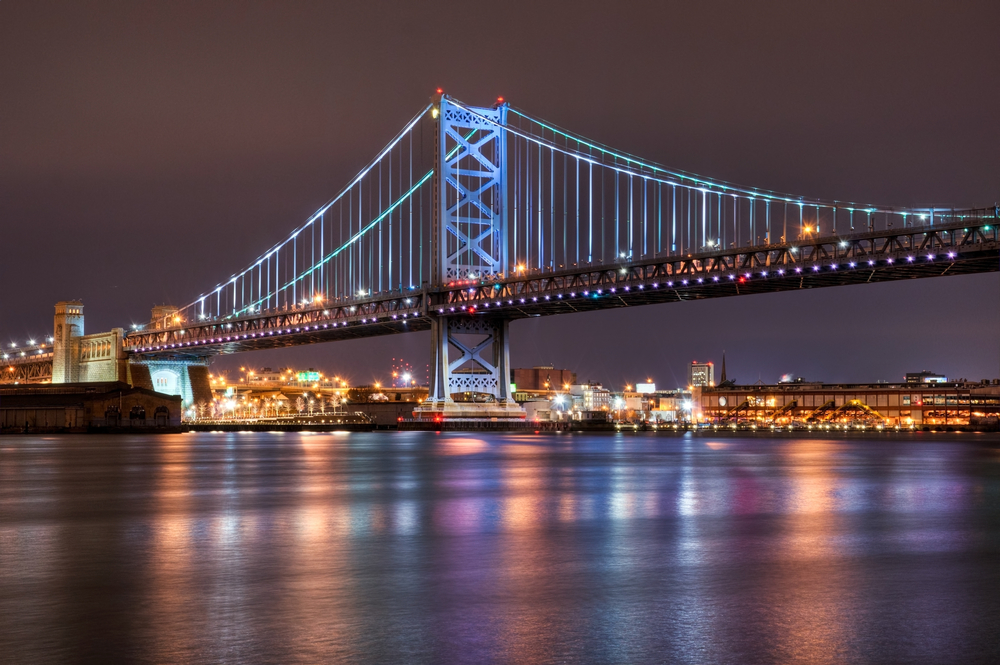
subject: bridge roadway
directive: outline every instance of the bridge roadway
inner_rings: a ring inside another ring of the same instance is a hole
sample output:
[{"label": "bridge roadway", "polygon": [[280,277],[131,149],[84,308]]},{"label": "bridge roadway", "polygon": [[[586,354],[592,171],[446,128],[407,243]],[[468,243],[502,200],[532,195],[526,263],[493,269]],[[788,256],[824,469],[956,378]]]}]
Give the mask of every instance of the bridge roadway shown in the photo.
[{"label": "bridge roadway", "polygon": [[52,379],[52,367],[54,355],[50,346],[45,348],[33,347],[16,348],[2,354],[2,369],[0,369],[0,383],[39,383]]},{"label": "bridge roadway", "polygon": [[988,209],[956,224],[919,226],[839,236],[803,239],[797,242],[721,250],[685,256],[670,256],[642,262],[596,265],[559,271],[518,274],[493,280],[456,283],[414,291],[389,293],[345,302],[200,322],[184,322],[176,327],[128,333],[125,343],[127,353],[148,358],[187,358],[427,330],[432,316],[476,315],[512,319],[711,298],[996,271],[1000,268],[1000,239],[994,210]]}]

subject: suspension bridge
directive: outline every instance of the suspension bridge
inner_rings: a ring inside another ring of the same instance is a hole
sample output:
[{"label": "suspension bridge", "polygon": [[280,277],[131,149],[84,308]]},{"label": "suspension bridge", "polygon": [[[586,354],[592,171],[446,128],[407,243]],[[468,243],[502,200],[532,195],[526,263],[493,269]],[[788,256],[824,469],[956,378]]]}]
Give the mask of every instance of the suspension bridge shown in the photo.
[{"label": "suspension bridge", "polygon": [[[797,196],[721,181],[669,168],[578,135],[499,100],[490,107],[471,106],[439,92],[341,191],[289,234],[243,268],[182,307],[157,308],[149,325],[122,334],[116,355],[132,364],[199,363],[214,355],[424,330],[432,331],[430,395],[421,412],[433,418],[516,418],[524,415],[509,393],[509,322],[520,318],[760,293],[993,271],[998,269],[998,208],[898,207]],[[4,358],[18,375],[44,377],[45,349],[15,349]],[[457,403],[451,396],[466,391],[494,396],[487,404]],[[57,332],[48,357],[57,358],[67,342]],[[52,372],[53,381],[68,380],[66,369]]]}]

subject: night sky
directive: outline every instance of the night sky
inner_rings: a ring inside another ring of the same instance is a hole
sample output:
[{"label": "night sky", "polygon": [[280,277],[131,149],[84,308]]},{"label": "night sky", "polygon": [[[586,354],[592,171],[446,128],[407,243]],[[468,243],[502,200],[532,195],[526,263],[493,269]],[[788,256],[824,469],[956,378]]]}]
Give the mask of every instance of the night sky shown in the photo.
[{"label": "night sky", "polygon": [[[0,342],[51,335],[53,303],[70,297],[84,300],[88,333],[145,321],[156,303],[184,304],[251,262],[339,190],[424,104],[437,86],[467,103],[487,105],[500,95],[522,109],[610,145],[670,166],[730,181],[803,195],[900,205],[991,206],[1000,196],[1000,2],[602,2],[408,3],[372,2],[0,2]],[[691,359],[720,360],[724,348],[731,379],[772,382],[785,372],[826,381],[900,380],[904,372],[927,369],[976,380],[1000,375],[1000,276],[992,274],[712,300],[514,322],[511,363],[516,367],[550,363],[614,385],[652,378],[663,388],[683,384]],[[387,377],[392,356],[425,366],[430,336],[422,333],[222,358],[215,367],[309,365],[362,382]]]}]

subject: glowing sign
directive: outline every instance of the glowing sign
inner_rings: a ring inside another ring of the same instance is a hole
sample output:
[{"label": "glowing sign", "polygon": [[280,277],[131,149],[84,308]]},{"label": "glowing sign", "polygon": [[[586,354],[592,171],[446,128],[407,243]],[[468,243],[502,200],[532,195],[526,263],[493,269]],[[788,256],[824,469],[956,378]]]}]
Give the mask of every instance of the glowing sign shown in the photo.
[{"label": "glowing sign", "polygon": [[298,372],[296,375],[298,382],[315,382],[319,381],[320,377],[319,372]]},{"label": "glowing sign", "polygon": [[637,383],[636,386],[636,393],[654,393],[656,389],[655,388],[655,383]]}]

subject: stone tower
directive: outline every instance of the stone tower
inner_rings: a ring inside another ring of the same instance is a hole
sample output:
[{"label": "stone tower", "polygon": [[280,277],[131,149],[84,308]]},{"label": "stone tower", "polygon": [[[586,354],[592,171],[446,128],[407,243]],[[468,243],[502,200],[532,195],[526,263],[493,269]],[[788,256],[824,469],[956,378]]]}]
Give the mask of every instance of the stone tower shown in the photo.
[{"label": "stone tower", "polygon": [[53,344],[53,360],[52,383],[73,383],[78,381],[79,364],[76,360],[74,339],[84,335],[84,325],[83,304],[79,301],[62,301],[55,304]]}]

